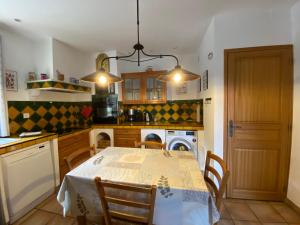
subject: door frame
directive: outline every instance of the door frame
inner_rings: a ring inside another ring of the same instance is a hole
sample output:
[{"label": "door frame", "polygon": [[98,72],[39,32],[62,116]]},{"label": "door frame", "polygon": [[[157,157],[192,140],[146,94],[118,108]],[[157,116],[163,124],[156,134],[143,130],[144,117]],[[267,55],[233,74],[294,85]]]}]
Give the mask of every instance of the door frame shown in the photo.
[{"label": "door frame", "polygon": [[[294,69],[293,50],[293,46],[292,44],[288,44],[286,45],[278,45],[264,46],[252,47],[240,48],[228,49],[224,49],[224,101],[223,134],[223,157],[225,161],[226,165],[228,165],[228,160],[229,162],[228,155],[228,57],[229,53],[242,52],[246,52],[254,50],[263,50],[286,49],[290,49],[292,52],[291,65],[291,74],[293,78],[294,76]],[[293,98],[294,80],[292,79],[291,97],[290,102],[291,105],[289,114],[289,133],[290,139],[289,137],[288,152],[289,157],[288,161],[288,165],[290,165],[291,150],[292,140],[292,134],[293,112]],[[288,181],[289,177],[289,173],[290,167],[288,167],[285,181],[287,185],[285,189],[285,195],[287,195]],[[227,183],[226,194],[226,198],[228,195],[228,185]]]}]

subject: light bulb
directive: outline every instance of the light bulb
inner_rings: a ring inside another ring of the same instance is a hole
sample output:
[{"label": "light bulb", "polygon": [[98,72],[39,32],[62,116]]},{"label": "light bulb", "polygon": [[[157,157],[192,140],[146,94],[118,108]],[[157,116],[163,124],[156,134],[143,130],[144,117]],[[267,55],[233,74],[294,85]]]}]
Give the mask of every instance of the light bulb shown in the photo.
[{"label": "light bulb", "polygon": [[173,78],[173,80],[177,83],[181,81],[182,79],[182,77],[180,73],[176,73]]},{"label": "light bulb", "polygon": [[99,77],[99,82],[101,85],[105,85],[107,82],[107,78],[106,77],[102,75],[102,76]]}]

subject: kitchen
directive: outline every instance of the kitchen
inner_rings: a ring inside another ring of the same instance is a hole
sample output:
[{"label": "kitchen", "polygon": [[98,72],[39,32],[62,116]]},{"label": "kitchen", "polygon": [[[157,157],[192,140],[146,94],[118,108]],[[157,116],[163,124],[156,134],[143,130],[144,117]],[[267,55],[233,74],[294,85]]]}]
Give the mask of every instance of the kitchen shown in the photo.
[{"label": "kitchen", "polygon": [[[102,168],[101,162],[110,164],[112,168],[116,168],[116,162],[125,167],[127,149],[136,148],[136,142],[153,141],[165,145],[165,149],[172,150],[171,155],[179,151],[193,156],[191,167],[198,167],[197,180],[204,180],[200,171],[204,170],[207,151],[211,150],[225,160],[230,173],[226,193],[227,197],[222,204],[220,224],[266,224],[270,223],[293,224],[300,223],[297,211],[299,207],[298,144],[294,131],[298,129],[296,113],[298,109],[297,97],[298,89],[297,83],[298,69],[296,61],[294,67],[294,102],[285,105],[287,117],[282,118],[293,130],[285,140],[290,147],[280,149],[281,159],[267,155],[265,163],[260,161],[269,152],[262,152],[263,157],[257,159],[255,155],[248,155],[249,163],[253,164],[254,158],[260,171],[247,170],[239,165],[246,163],[243,153],[231,158],[235,151],[230,140],[231,132],[238,137],[254,137],[252,133],[242,133],[245,126],[240,119],[232,125],[223,114],[230,105],[225,105],[224,65],[231,66],[225,62],[238,50],[230,50],[224,56],[224,49],[232,49],[262,46],[283,46],[271,49],[284,57],[292,51],[297,60],[299,37],[296,22],[299,17],[299,4],[294,1],[282,5],[278,2],[262,4],[256,1],[249,5],[241,3],[240,8],[230,11],[233,3],[224,4],[222,10],[215,8],[210,17],[198,12],[202,6],[200,2],[192,1],[186,5],[177,1],[173,9],[178,13],[185,7],[191,11],[191,16],[180,21],[186,32],[171,36],[167,35],[165,27],[171,26],[168,19],[158,26],[149,20],[152,7],[157,7],[158,2],[150,4],[140,0],[140,40],[135,36],[139,19],[136,14],[137,1],[129,1],[129,5],[110,4],[104,1],[108,8],[105,14],[118,12],[125,7],[126,14],[124,22],[115,21],[100,27],[96,44],[89,37],[93,32],[90,27],[83,28],[90,34],[80,34],[75,22],[63,21],[60,25],[54,17],[52,23],[58,24],[63,31],[69,25],[74,31],[62,33],[41,27],[33,21],[42,17],[32,14],[31,20],[21,12],[20,1],[4,1],[0,19],[6,25],[0,26],[3,79],[1,104],[8,107],[1,107],[1,135],[7,138],[0,138],[1,168],[0,190],[6,223],[35,224],[35,218],[45,219],[47,224],[54,220],[53,224],[73,224],[74,217],[63,217],[56,196],[67,212],[73,210],[63,199],[62,191],[65,185],[63,181],[70,169],[65,160],[77,150],[90,148],[96,165]],[[262,135],[268,139],[259,141],[273,151],[277,135],[273,124],[270,132]],[[176,65],[180,65],[181,72],[189,75],[177,83],[168,80],[167,75],[176,69]],[[68,8],[66,2],[49,4],[49,12],[62,14]],[[20,34],[23,28],[53,34],[40,38]],[[109,25],[116,29],[128,28],[128,36],[116,38],[116,33],[108,34]],[[150,171],[147,158],[156,157],[158,163],[161,159],[153,153],[144,158],[139,173]],[[196,42],[191,30],[201,23],[205,27]],[[42,202],[49,198],[56,214],[46,219],[47,203]],[[154,224],[167,223],[165,217],[154,209]],[[16,77],[17,85],[7,88],[5,74]],[[111,152],[111,148],[125,148],[115,160],[106,163],[107,158],[117,157]],[[67,10],[71,17],[78,22],[87,15],[85,9],[77,15]],[[177,224],[202,224],[197,217],[190,223],[178,216]],[[258,173],[270,173],[265,182],[255,179]],[[260,202],[256,205],[244,199],[276,201],[280,203]],[[82,169],[91,161],[87,162],[74,171],[94,177]],[[18,137],[23,132],[40,132],[31,137]],[[150,27],[160,34],[161,42],[154,37]],[[46,215],[41,218],[32,214],[31,209]],[[281,97],[292,101],[292,93],[287,93]],[[268,216],[260,215],[259,209],[266,209]],[[72,39],[69,35],[75,31],[80,37]],[[11,8],[19,11],[13,16],[8,13]],[[276,175],[274,165],[280,167],[280,176]],[[173,159],[164,151],[165,162]],[[136,57],[128,58],[121,58],[134,52]],[[162,13],[169,8],[163,4],[160,9]],[[27,164],[20,165],[21,159],[28,159]],[[94,3],[87,8],[97,8],[99,3]],[[29,3],[27,7],[29,13],[34,7]],[[156,207],[163,203],[156,197]],[[293,124],[290,124],[292,111],[294,110]],[[274,121],[277,110],[272,108]],[[190,49],[187,42],[196,43]],[[84,27],[88,21],[84,20],[80,24]],[[249,31],[240,24],[248,24]],[[185,215],[191,215],[193,210],[189,210]],[[136,182],[131,175],[127,179]],[[135,42],[140,44],[131,49]],[[247,183],[246,176],[253,182]],[[77,1],[76,7],[83,6]],[[237,208],[242,208],[242,213],[238,212]],[[255,192],[258,187],[263,191]],[[226,140],[230,144],[225,148]],[[294,44],[294,51],[289,46]],[[203,23],[205,18],[210,22]],[[264,165],[269,165],[270,171]],[[183,51],[184,46],[189,50]],[[230,29],[232,34],[226,33]],[[168,45],[166,40],[173,44]],[[139,62],[138,51],[141,57]]]}]

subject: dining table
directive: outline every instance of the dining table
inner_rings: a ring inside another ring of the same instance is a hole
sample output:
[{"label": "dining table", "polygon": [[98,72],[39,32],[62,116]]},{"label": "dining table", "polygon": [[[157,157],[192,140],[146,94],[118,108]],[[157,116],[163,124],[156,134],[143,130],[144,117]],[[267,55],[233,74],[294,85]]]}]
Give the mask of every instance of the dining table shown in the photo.
[{"label": "dining table", "polygon": [[102,214],[101,204],[94,178],[99,177],[104,180],[134,185],[156,185],[157,187],[153,219],[153,224],[158,225],[210,225],[219,221],[220,216],[213,199],[207,187],[196,158],[192,152],[182,151],[173,151],[153,149],[114,147],[109,147],[95,155],[65,175],[59,191],[57,197],[58,202],[63,206],[63,212],[65,216],[70,213],[75,217],[85,216],[93,220],[98,220]]}]

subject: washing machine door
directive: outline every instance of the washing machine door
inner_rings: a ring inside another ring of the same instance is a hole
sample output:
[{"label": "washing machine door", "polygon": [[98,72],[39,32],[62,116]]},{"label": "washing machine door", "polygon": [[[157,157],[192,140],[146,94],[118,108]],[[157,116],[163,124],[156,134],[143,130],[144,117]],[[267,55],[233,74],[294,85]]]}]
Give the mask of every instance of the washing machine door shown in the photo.
[{"label": "washing machine door", "polygon": [[197,158],[197,153],[196,153],[193,145],[189,142],[184,139],[180,138],[175,138],[169,142],[167,150],[180,151],[188,151],[193,152],[195,157]]}]

